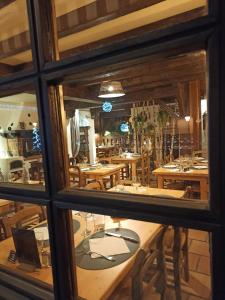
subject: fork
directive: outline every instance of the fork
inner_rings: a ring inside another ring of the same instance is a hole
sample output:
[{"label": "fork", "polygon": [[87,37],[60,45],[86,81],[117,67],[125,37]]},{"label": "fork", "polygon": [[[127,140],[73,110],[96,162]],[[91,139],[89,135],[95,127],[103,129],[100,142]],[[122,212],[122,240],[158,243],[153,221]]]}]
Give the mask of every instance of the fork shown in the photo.
[{"label": "fork", "polygon": [[93,251],[89,251],[87,252],[86,253],[86,254],[91,255],[92,254],[96,254],[110,261],[116,261],[114,260],[116,259],[111,256],[109,256],[103,255],[97,252]]}]

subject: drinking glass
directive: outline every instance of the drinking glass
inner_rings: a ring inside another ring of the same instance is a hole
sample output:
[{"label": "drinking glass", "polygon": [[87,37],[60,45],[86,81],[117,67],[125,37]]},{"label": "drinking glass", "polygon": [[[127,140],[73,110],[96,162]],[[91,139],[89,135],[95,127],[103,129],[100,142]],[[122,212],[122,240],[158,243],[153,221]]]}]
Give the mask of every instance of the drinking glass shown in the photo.
[{"label": "drinking glass", "polygon": [[80,212],[80,215],[81,217],[84,221],[85,227],[83,233],[82,231],[82,235],[85,239],[88,235],[90,235],[92,231],[92,227],[93,215],[90,213],[84,212]]}]

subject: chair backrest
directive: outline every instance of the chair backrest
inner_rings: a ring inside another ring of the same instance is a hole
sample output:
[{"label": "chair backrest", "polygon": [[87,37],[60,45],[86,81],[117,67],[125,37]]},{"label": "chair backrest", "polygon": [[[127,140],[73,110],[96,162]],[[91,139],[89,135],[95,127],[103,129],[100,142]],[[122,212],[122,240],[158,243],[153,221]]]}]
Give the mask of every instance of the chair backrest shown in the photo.
[{"label": "chair backrest", "polygon": [[103,182],[100,180],[99,181],[93,182],[90,183],[85,186],[85,189],[102,190],[105,190]]},{"label": "chair backrest", "polygon": [[70,182],[79,187],[81,187],[85,185],[85,176],[83,175],[82,174],[80,167],[76,165],[77,166],[70,166],[69,174],[70,176]]},{"label": "chair backrest", "polygon": [[39,217],[39,221],[43,221],[45,218],[44,211],[42,207],[41,206],[33,205],[34,206],[27,207],[16,212],[13,216],[9,217],[3,217],[2,220],[3,228],[5,235],[6,238],[10,237],[12,235],[11,228],[14,227],[19,227],[21,226],[21,222],[26,220],[32,217],[33,216],[38,215]]},{"label": "chair backrest", "polygon": [[197,151],[193,151],[193,156],[196,157],[200,156],[205,157],[207,157],[207,152],[204,150],[199,150]]},{"label": "chair backrest", "polygon": [[[146,280],[147,283],[153,287],[157,284],[161,284],[163,290],[166,286],[166,272],[164,250],[164,238],[167,226],[161,226],[157,232],[144,249],[140,249],[137,254],[132,270],[131,276],[132,282],[132,300],[138,300],[142,299],[143,293],[143,284]],[[149,275],[148,281],[144,278]]]}]

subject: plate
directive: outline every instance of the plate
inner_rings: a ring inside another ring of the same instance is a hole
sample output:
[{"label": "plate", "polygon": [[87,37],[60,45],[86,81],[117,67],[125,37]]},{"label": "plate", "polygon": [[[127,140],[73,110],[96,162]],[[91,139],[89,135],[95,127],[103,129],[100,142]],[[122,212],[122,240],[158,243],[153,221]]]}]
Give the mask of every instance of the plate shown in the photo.
[{"label": "plate", "polygon": [[164,165],[163,168],[170,169],[176,169],[177,167],[177,165],[172,164],[170,165]]},{"label": "plate", "polygon": [[194,166],[191,168],[198,170],[205,170],[209,168],[206,166]]}]

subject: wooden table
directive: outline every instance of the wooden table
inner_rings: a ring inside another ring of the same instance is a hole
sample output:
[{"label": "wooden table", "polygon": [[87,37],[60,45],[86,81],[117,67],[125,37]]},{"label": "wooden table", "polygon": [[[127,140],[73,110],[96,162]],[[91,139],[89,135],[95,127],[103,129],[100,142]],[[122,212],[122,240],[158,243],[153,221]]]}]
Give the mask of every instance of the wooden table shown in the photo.
[{"label": "wooden table", "polygon": [[12,207],[14,206],[14,202],[12,201],[1,199],[0,200],[0,215],[2,215],[11,211]]},{"label": "wooden table", "polygon": [[163,189],[164,187],[164,180],[171,180],[196,181],[200,183],[200,199],[205,200],[209,199],[208,198],[208,169],[200,170],[190,170],[185,172],[181,172],[176,169],[175,170],[171,169],[162,168],[158,168],[152,172],[157,177],[158,187],[159,188]]},{"label": "wooden table", "polygon": [[[145,195],[154,196],[165,196],[177,198],[183,198],[185,194],[185,191],[168,189],[153,188],[147,187],[138,187],[138,188],[131,186],[123,186],[123,192],[125,192],[127,191],[128,193]],[[120,192],[119,190],[121,187],[121,185],[117,186],[116,186],[108,190],[110,192]]]},{"label": "wooden table", "polygon": [[[126,166],[123,164],[106,164],[108,165],[103,165],[99,168],[87,170],[81,168],[81,171],[82,173],[86,178],[98,180],[103,180],[103,178],[108,177],[112,178],[111,179],[111,186],[114,186],[115,184],[120,182],[120,170]],[[115,177],[115,178],[112,177],[116,176]]]},{"label": "wooden table", "polygon": [[138,162],[141,158],[141,156],[132,156],[127,155],[126,157],[120,156],[116,156],[111,158],[111,162],[114,163],[121,163],[128,164],[132,167],[131,168],[132,179],[137,178],[137,164]]},{"label": "wooden table", "polygon": [[[118,285],[126,276],[131,269],[135,258],[135,255],[119,265],[112,268],[101,270],[87,270],[77,267],[77,276],[79,296],[83,297],[88,300],[106,300]],[[120,225],[124,228],[128,228],[135,231],[140,236],[140,247],[144,247],[150,239],[154,238],[160,228],[160,224],[151,223],[133,220],[123,220]],[[16,270],[20,274],[24,274],[22,271],[17,269],[17,264],[13,264],[7,261],[7,258],[10,250],[14,249],[13,238],[8,239],[0,242],[0,263],[10,269]],[[52,285],[52,272],[51,268],[43,268],[36,272],[28,273],[24,273],[28,276],[45,282]],[[82,223],[80,228],[75,235],[75,243],[77,244],[82,240],[81,234],[84,228],[83,228]],[[118,224],[113,222],[111,218],[107,216],[106,223],[106,229],[109,228],[118,227]]]}]

